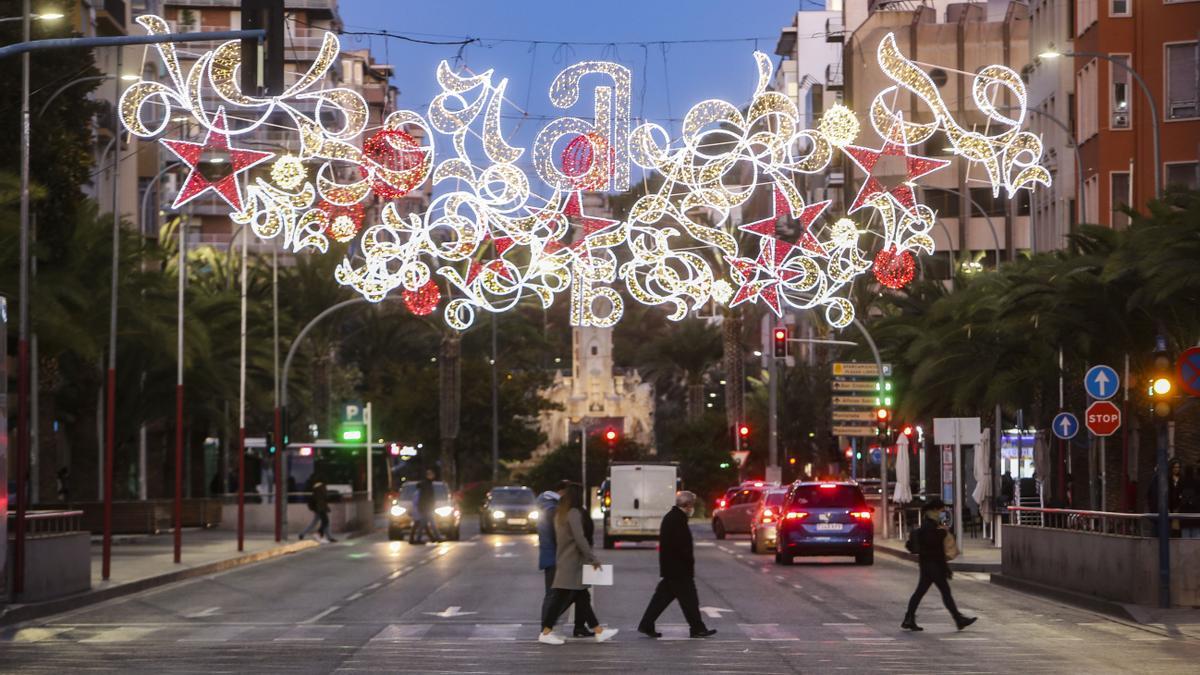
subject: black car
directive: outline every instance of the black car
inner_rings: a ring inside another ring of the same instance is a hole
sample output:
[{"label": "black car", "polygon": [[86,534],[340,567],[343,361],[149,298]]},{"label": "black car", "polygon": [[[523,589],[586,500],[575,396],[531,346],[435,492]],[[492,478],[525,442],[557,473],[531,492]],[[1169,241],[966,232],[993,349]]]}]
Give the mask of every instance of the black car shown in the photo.
[{"label": "black car", "polygon": [[873,565],[873,509],[867,505],[862,490],[854,482],[796,482],[790,487],[783,509],[783,516],[778,525],[776,564],[791,564],[796,556],[853,556],[859,565]]},{"label": "black car", "polygon": [[480,528],[483,533],[491,533],[499,531],[535,533],[540,515],[536,502],[536,495],[530,488],[522,486],[504,486],[493,488],[488,492],[480,513]]}]

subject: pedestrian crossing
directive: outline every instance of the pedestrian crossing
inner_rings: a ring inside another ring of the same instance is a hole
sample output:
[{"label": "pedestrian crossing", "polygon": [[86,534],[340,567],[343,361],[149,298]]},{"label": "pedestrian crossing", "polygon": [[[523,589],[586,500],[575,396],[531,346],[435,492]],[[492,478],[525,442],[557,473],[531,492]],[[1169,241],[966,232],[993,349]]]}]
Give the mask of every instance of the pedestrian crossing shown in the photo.
[{"label": "pedestrian crossing", "polygon": [[[499,643],[532,640],[541,629],[537,623],[475,622],[451,622],[326,624],[322,623],[271,624],[193,623],[142,625],[70,624],[16,628],[0,631],[0,644],[51,644],[74,643],[90,645],[150,643],[228,644],[273,642],[302,645],[308,643],[365,646],[400,644],[413,642],[464,641],[471,643]],[[794,625],[775,623],[713,623],[721,631],[708,641],[796,644],[801,643],[851,643],[865,647],[907,644],[914,640],[1003,645],[1021,645],[1030,638],[1025,624],[997,625],[958,633],[951,623],[923,622],[925,633],[914,634],[857,620],[809,625]],[[1087,641],[1100,639],[1137,645],[1175,639],[1125,624],[1102,622],[1059,624],[1053,632],[1040,625],[1039,641]],[[688,625],[660,623],[657,627],[664,642],[691,640]],[[648,640],[629,627],[625,627],[621,640]]]}]

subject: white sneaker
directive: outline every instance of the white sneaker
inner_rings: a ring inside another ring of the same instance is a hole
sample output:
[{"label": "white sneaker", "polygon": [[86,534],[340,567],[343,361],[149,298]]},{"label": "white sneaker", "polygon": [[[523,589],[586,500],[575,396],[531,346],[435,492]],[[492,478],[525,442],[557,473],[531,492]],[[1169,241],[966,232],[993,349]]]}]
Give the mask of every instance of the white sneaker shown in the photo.
[{"label": "white sneaker", "polygon": [[595,638],[596,642],[603,642],[612,639],[619,631],[618,629],[608,628],[604,628],[595,634]]},{"label": "white sneaker", "polygon": [[538,638],[539,643],[555,645],[561,645],[566,642],[563,638],[552,632],[553,633],[548,633],[540,634]]}]

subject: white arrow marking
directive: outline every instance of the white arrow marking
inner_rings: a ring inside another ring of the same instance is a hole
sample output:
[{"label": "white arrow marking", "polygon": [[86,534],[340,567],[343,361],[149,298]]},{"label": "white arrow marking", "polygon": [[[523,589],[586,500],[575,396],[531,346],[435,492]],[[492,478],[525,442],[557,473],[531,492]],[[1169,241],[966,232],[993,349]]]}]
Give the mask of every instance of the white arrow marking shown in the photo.
[{"label": "white arrow marking", "polygon": [[186,618],[199,618],[203,617],[212,616],[220,612],[219,611],[220,607],[210,607],[201,611],[193,613],[186,615]]},{"label": "white arrow marking", "polygon": [[722,618],[721,612],[732,612],[733,610],[723,608],[709,607],[706,606],[699,609],[709,618]]},{"label": "white arrow marking", "polygon": [[514,553],[507,552],[505,553],[499,553],[494,555],[495,558],[512,558],[518,556]]},{"label": "white arrow marking", "polygon": [[1069,436],[1072,425],[1069,418],[1064,416],[1061,420],[1060,427],[1062,436]]},{"label": "white arrow marking", "polygon": [[1106,389],[1106,386],[1110,381],[1104,370],[1099,370],[1093,379],[1098,386],[1100,397],[1104,397]]},{"label": "white arrow marking", "polygon": [[451,618],[468,615],[476,614],[478,612],[463,612],[459,606],[451,606],[441,612],[426,612],[424,614],[436,616],[443,618]]}]

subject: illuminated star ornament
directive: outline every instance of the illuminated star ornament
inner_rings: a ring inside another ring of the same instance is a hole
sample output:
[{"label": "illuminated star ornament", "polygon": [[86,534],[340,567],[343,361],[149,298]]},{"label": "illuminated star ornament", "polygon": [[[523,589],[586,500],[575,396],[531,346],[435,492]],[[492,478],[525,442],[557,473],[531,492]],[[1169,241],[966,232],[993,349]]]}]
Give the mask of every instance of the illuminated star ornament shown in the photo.
[{"label": "illuminated star ornament", "polygon": [[868,175],[847,213],[853,213],[881,196],[891,196],[905,211],[912,208],[917,204],[912,188],[914,181],[950,164],[950,160],[923,157],[910,154],[901,124],[903,120],[897,119],[897,123],[889,131],[882,147],[878,150],[859,146],[847,145],[843,149],[855,164]]},{"label": "illuminated star ornament", "polygon": [[[275,153],[231,147],[228,131],[225,110],[222,106],[216,113],[204,141],[200,143],[187,141],[163,139],[159,141],[189,167],[189,174],[173,205],[175,209],[198,197],[210,189],[217,193],[230,207],[239,212],[243,210],[242,190],[238,180],[239,174],[273,157]],[[211,180],[200,166],[207,163],[222,174],[215,180]],[[224,171],[224,163],[229,163],[228,172]]]}]

